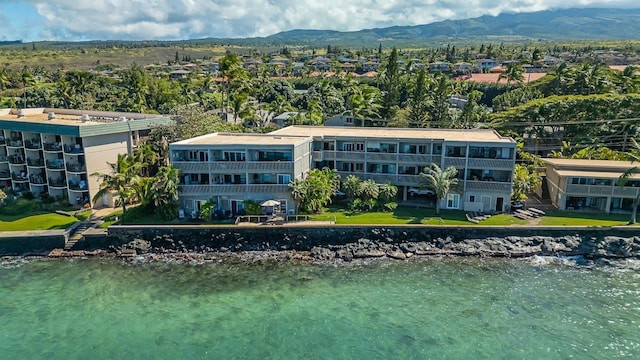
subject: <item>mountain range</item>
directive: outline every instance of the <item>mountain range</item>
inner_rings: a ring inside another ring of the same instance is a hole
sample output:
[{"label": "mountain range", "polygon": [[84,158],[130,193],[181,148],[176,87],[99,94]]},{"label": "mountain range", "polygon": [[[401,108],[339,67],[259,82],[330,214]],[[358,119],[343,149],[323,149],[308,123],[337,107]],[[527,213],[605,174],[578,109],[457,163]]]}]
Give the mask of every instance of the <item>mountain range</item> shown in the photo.
[{"label": "mountain range", "polygon": [[341,44],[402,43],[415,43],[423,41],[468,41],[489,40],[493,41],[536,40],[558,41],[563,40],[619,40],[640,39],[640,9],[625,9],[593,8],[577,9],[568,9],[527,13],[504,13],[497,16],[484,16],[472,19],[456,20],[449,20],[422,25],[410,26],[397,26],[346,32],[325,30],[293,30],[282,32],[263,38],[242,39],[260,43],[301,44]]}]

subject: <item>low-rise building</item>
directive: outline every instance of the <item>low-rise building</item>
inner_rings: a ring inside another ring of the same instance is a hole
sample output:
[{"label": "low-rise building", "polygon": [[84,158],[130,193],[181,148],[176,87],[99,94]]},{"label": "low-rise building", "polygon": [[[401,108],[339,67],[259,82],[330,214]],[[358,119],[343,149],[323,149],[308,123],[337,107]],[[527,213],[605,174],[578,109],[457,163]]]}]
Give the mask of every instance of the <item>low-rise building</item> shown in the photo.
[{"label": "low-rise building", "polygon": [[47,194],[53,197],[67,199],[72,204],[80,205],[91,204],[92,206],[113,205],[113,198],[106,198],[96,204],[92,204],[92,198],[99,190],[100,180],[92,173],[108,173],[112,170],[107,163],[116,163],[118,154],[131,154],[133,149],[154,125],[170,124],[171,119],[163,116],[146,114],[37,108],[35,109],[0,109],[0,187],[13,190],[18,193],[29,191],[36,196]]},{"label": "low-rise building", "polygon": [[624,187],[617,186],[618,178],[627,171],[639,164],[626,161],[568,159],[542,159],[546,164],[546,185],[542,190],[542,194],[545,198],[547,193],[553,205],[561,210],[591,209],[610,213],[630,210],[634,199],[640,194],[640,174],[633,175]]},{"label": "low-rise building", "polygon": [[244,200],[263,201],[273,199],[281,202],[283,209],[295,210],[287,185],[290,180],[303,178],[309,169],[326,167],[337,170],[344,180],[349,174],[380,183],[389,182],[399,187],[402,199],[406,200],[418,185],[418,174],[432,163],[443,167],[453,166],[458,169],[459,187],[450,191],[442,201],[442,208],[475,211],[506,211],[510,202],[516,143],[513,139],[501,136],[493,130],[481,129],[463,130],[338,127],[291,126],[266,134],[211,134],[170,144],[172,164],[181,170],[183,184],[180,193],[180,205],[187,212],[196,211],[203,202],[213,199],[221,211],[231,214],[238,213]]}]

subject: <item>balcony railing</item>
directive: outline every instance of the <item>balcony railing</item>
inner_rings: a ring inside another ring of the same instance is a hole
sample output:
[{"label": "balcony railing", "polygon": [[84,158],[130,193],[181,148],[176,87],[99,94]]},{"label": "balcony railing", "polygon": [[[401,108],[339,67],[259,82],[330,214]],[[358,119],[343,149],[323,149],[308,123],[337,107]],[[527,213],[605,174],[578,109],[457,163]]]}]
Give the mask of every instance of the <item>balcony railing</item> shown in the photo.
[{"label": "balcony railing", "polygon": [[247,185],[180,185],[180,195],[206,195],[211,196],[252,193],[260,193],[283,194],[288,193],[289,189],[288,185],[283,185],[279,184],[275,185],[268,185],[264,184],[260,185],[252,184]]},{"label": "balcony railing", "polygon": [[86,167],[83,165],[79,163],[69,163],[67,164],[66,165],[66,169],[71,172],[82,172],[86,171]]},{"label": "balcony railing", "polygon": [[468,180],[466,182],[466,190],[473,190],[495,192],[511,192],[512,183],[510,182],[481,181],[476,181]]},{"label": "balcony railing", "polygon": [[16,164],[21,165],[26,163],[24,156],[20,155],[14,155],[9,157],[9,162],[12,164]]},{"label": "balcony railing", "polygon": [[67,188],[67,184],[65,180],[63,179],[49,179],[48,182],[49,186],[59,188]]},{"label": "balcony railing", "polygon": [[25,142],[25,148],[34,150],[41,149],[42,149],[42,145],[40,141],[36,140],[28,140],[26,141]]},{"label": "balcony railing", "polygon": [[73,145],[65,145],[64,148],[64,152],[70,154],[79,154],[84,152],[83,148],[81,145],[77,144]]},{"label": "balcony railing", "polygon": [[30,183],[38,185],[45,184],[46,182],[44,176],[40,175],[32,174],[34,175],[30,175]]},{"label": "balcony railing", "polygon": [[5,171],[1,171],[0,174],[0,179],[4,180],[9,179],[11,178],[11,174],[9,172]]},{"label": "balcony railing", "polygon": [[10,139],[9,141],[8,139],[7,145],[10,147],[23,147],[23,141],[20,139]]},{"label": "balcony railing", "polygon": [[21,182],[27,182],[29,179],[24,174],[20,174],[12,173],[11,176],[14,181]]},{"label": "balcony railing", "polygon": [[60,159],[61,160],[52,160],[54,161],[47,160],[46,163],[46,167],[47,169],[58,170],[64,170],[65,168],[64,161]]},{"label": "balcony railing", "polygon": [[478,169],[499,169],[512,170],[514,166],[514,160],[504,159],[489,159],[473,158],[468,159],[468,167]]},{"label": "balcony railing", "polygon": [[463,157],[446,157],[445,159],[444,166],[445,168],[451,166],[453,166],[457,168],[464,168],[466,161],[467,160]]},{"label": "balcony railing", "polygon": [[9,161],[9,157],[7,156],[0,156],[0,162],[7,162]]},{"label": "balcony railing", "polygon": [[33,167],[44,167],[44,159],[35,159],[27,158],[27,165]]},{"label": "balcony railing", "polygon": [[54,152],[61,152],[62,150],[62,145],[59,143],[44,143],[43,146],[45,151]]}]

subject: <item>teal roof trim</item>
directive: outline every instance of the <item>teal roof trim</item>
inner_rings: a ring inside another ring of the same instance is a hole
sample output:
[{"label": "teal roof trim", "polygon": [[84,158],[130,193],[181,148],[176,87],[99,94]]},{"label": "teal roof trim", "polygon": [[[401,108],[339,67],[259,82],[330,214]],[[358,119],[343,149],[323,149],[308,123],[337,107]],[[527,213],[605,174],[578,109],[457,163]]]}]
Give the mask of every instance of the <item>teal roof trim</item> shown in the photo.
[{"label": "teal roof trim", "polygon": [[24,122],[0,120],[0,130],[18,131],[60,135],[65,135],[79,137],[80,135],[79,126],[44,123]]}]

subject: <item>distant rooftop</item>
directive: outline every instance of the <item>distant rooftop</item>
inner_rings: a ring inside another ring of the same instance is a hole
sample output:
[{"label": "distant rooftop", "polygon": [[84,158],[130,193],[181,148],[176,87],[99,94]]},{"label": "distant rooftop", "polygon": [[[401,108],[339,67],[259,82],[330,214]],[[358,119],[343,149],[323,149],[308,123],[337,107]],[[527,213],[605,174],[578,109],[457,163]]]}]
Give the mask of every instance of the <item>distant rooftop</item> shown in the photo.
[{"label": "distant rooftop", "polygon": [[638,162],[624,161],[602,160],[574,159],[543,158],[542,161],[553,166],[559,170],[571,170],[578,171],[583,170],[605,172],[615,172],[619,174],[629,169],[640,165]]},{"label": "distant rooftop", "polygon": [[308,136],[282,136],[267,134],[255,134],[233,133],[213,133],[172,143],[171,145],[243,145],[297,145],[311,140]]},{"label": "distant rooftop", "polygon": [[440,139],[450,141],[481,141],[492,142],[515,143],[515,140],[509,137],[503,137],[494,130],[490,129],[439,129],[399,128],[346,127],[338,126],[291,126],[268,133],[272,135],[299,136],[312,136],[317,137],[321,136],[362,137],[400,139]]},{"label": "distant rooftop", "polygon": [[30,131],[44,133],[66,134],[74,136],[90,136],[146,129],[154,125],[167,124],[172,122],[171,118],[164,115],[133,113],[61,109],[55,108],[31,108],[27,109],[0,109],[0,129],[19,131]]}]

